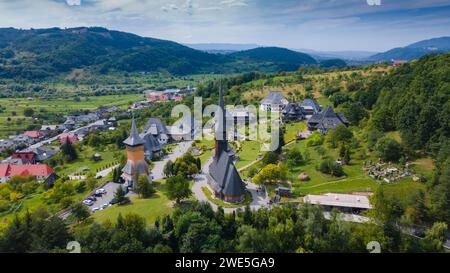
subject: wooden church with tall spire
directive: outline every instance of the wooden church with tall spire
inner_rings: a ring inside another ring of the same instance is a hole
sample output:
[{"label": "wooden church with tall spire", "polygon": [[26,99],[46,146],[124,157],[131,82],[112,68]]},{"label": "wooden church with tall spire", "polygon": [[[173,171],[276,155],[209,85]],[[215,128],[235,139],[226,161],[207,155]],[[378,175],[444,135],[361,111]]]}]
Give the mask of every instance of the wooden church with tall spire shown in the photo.
[{"label": "wooden church with tall spire", "polygon": [[130,136],[123,142],[126,146],[127,154],[127,162],[122,171],[122,177],[128,185],[134,188],[136,185],[138,180],[141,175],[146,175],[149,181],[151,181],[148,170],[149,166],[145,160],[144,151],[144,146],[145,142],[139,135],[135,123],[134,116],[133,114]]},{"label": "wooden church with tall spire", "polygon": [[222,83],[220,83],[219,96],[219,107],[215,114],[216,131],[215,134],[215,151],[213,160],[209,167],[208,183],[217,198],[229,203],[238,203],[244,201],[245,191],[245,186],[233,162],[233,152],[228,143],[227,138],[226,116],[222,88]]}]

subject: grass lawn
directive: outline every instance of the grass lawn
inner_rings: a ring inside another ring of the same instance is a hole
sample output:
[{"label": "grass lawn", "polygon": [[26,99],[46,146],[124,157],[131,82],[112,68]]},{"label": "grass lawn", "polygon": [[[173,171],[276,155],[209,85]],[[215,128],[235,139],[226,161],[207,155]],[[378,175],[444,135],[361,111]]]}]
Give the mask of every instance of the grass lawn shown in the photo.
[{"label": "grass lawn", "polygon": [[[297,142],[289,146],[289,149],[298,148],[304,155],[306,151],[309,155],[309,159],[308,163],[302,166],[295,167],[290,169],[291,173],[292,187],[296,196],[302,196],[308,194],[318,194],[326,192],[343,192],[366,191],[371,191],[375,190],[377,186],[377,182],[373,179],[366,175],[362,169],[362,160],[353,159],[350,165],[343,166],[346,176],[342,177],[335,177],[322,173],[315,168],[323,160],[322,157],[314,147],[306,147],[306,141],[297,141]],[[335,149],[331,149],[323,145],[326,152],[325,155],[335,159],[337,159],[337,152]],[[302,171],[310,177],[310,181],[301,181],[297,178]]]},{"label": "grass lawn", "polygon": [[106,209],[97,212],[92,215],[93,219],[98,222],[103,222],[107,220],[115,221],[119,214],[125,215],[131,213],[136,214],[146,219],[147,224],[153,224],[157,217],[169,214],[171,214],[173,210],[172,203],[167,197],[164,193],[165,191],[165,184],[162,182],[156,182],[155,180],[154,184],[157,191],[153,196],[147,199],[141,199],[136,195],[131,196],[131,203],[126,205],[115,205]]},{"label": "grass lawn", "polygon": [[286,131],[284,137],[286,143],[291,141],[294,140],[298,131],[303,131],[307,129],[306,122],[304,121],[301,122],[289,123],[287,123],[285,127],[286,129]]},{"label": "grass lawn", "polygon": [[195,157],[201,158],[200,159],[202,164],[206,163],[207,160],[211,157],[212,153],[212,149],[214,148],[215,144],[214,140],[211,140],[204,139],[194,142],[196,146],[201,148],[203,153],[200,155]]},{"label": "grass lawn", "polygon": [[[286,201],[301,200],[301,196],[309,194],[320,194],[328,192],[346,193],[349,192],[374,192],[380,186],[380,182],[373,179],[366,174],[363,169],[363,159],[359,159],[357,155],[360,151],[356,151],[353,155],[349,165],[343,166],[346,176],[339,178],[324,174],[316,170],[316,166],[323,160],[322,157],[314,147],[306,147],[306,141],[297,141],[286,149],[298,148],[304,155],[306,151],[309,155],[309,159],[308,163],[302,166],[295,167],[290,169],[291,175],[292,186],[294,193],[294,198],[283,200]],[[425,185],[419,182],[414,182],[411,178],[407,178],[391,184],[386,184],[386,190],[387,194],[393,194],[404,202],[409,202],[416,195],[419,190],[425,190]],[[327,147],[327,143],[322,146],[325,150],[325,155],[334,159],[338,158],[337,150]],[[303,182],[297,178],[301,172],[305,172],[311,179]],[[415,163],[419,166],[425,165],[425,168],[429,168],[429,160],[424,159]],[[270,193],[270,186],[268,188]]]},{"label": "grass lawn", "polygon": [[261,144],[259,142],[255,141],[241,141],[240,144],[241,148],[239,152],[237,153],[239,157],[239,159],[236,163],[236,165],[237,169],[238,169],[247,165],[256,160],[257,160],[257,157],[260,152],[261,148]]},{"label": "grass lawn", "polygon": [[[61,166],[57,166],[54,171],[61,176],[74,174],[77,173],[85,173],[87,172],[82,170],[85,168],[91,169],[88,172],[96,173],[96,172],[106,168],[106,166],[112,165],[118,162],[120,159],[119,157],[124,151],[117,150],[114,145],[106,147],[104,151],[102,151],[86,145],[83,145],[83,151],[78,153],[79,158],[75,161],[71,163],[67,163]],[[96,162],[90,159],[95,153],[99,153],[103,159]]]},{"label": "grass lawn", "polygon": [[413,168],[415,171],[424,175],[428,178],[430,178],[432,177],[434,168],[435,168],[434,163],[432,158],[426,157],[428,158],[422,158],[412,162]]},{"label": "grass lawn", "polygon": [[208,187],[202,187],[202,190],[205,195],[208,199],[210,201],[217,205],[222,207],[225,208],[237,208],[249,205],[253,200],[250,192],[246,191],[244,201],[238,204],[233,204],[227,203],[219,199],[213,197],[212,194],[212,193]]}]

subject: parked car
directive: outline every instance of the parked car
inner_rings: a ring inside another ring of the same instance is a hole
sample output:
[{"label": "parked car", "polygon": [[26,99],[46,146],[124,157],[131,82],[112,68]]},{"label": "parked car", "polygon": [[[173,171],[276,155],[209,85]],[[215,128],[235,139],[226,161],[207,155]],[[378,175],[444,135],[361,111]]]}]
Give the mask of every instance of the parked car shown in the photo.
[{"label": "parked car", "polygon": [[102,194],[100,195],[105,194],[108,192],[104,189],[102,188],[101,188],[99,189],[98,189],[94,192],[97,194]]},{"label": "parked car", "polygon": [[104,204],[100,207],[103,208],[103,209],[109,207],[109,204],[107,203]]},{"label": "parked car", "polygon": [[86,199],[89,200],[90,200],[94,202],[98,200],[97,199],[95,196],[91,196]]},{"label": "parked car", "polygon": [[108,203],[112,205],[119,203],[118,202],[116,198],[115,198],[114,198]]},{"label": "parked car", "polygon": [[95,211],[101,210],[97,207],[95,207],[90,210],[93,212],[97,212]]},{"label": "parked car", "polygon": [[82,202],[82,203],[88,206],[92,206],[94,203],[95,202],[89,199],[87,199]]}]

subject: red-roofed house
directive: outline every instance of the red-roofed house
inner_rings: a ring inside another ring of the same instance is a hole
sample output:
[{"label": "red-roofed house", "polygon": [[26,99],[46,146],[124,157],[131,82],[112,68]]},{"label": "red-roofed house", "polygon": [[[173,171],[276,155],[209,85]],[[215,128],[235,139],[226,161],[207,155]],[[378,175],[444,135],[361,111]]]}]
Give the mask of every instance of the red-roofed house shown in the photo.
[{"label": "red-roofed house", "polygon": [[33,176],[36,180],[44,182],[49,182],[52,184],[58,177],[50,166],[46,164],[36,164],[20,165],[5,163],[7,164],[0,164],[0,183],[9,181],[12,177],[17,176]]},{"label": "red-roofed house", "polygon": [[165,94],[155,93],[151,93],[147,95],[147,100],[151,102],[158,102],[167,101],[169,100],[169,96]]},{"label": "red-roofed house", "polygon": [[73,144],[77,143],[78,139],[77,135],[73,133],[62,133],[59,137],[59,138],[61,145],[65,144],[67,140],[67,139]]},{"label": "red-roofed house", "polygon": [[43,133],[39,131],[25,131],[23,134],[31,138],[39,138],[43,137]]},{"label": "red-roofed house", "polygon": [[21,151],[17,151],[12,154],[12,159],[19,159],[25,164],[32,164],[36,163],[36,159],[37,157],[36,153],[35,153],[31,151],[27,152]]},{"label": "red-roofed house", "polygon": [[404,60],[392,60],[393,65],[396,66],[402,65],[408,63],[408,61]]}]

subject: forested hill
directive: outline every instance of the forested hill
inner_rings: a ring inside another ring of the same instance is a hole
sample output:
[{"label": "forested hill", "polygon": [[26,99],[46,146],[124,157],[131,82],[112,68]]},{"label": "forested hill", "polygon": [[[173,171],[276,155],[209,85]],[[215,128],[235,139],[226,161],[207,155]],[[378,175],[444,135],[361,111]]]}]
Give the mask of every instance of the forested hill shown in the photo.
[{"label": "forested hill", "polygon": [[374,107],[373,121],[375,126],[385,131],[392,130],[399,130],[404,141],[412,149],[424,149],[435,154],[444,146],[449,144],[450,134],[450,126],[449,122],[450,112],[450,53],[427,55],[414,62],[400,66],[392,73],[374,82],[368,90],[361,98],[366,104],[371,104],[372,98],[378,94],[376,90],[380,91]]},{"label": "forested hill", "polygon": [[266,62],[276,64],[284,70],[290,71],[297,70],[299,66],[308,65],[316,65],[317,61],[309,55],[307,54],[294,51],[285,48],[273,47],[261,47],[257,48],[233,53],[230,55],[237,58],[242,58],[255,61]]},{"label": "forested hill", "polygon": [[91,67],[93,71],[105,73],[109,70],[117,70],[130,72],[151,71],[165,70],[175,74],[184,74],[205,71],[212,72],[230,59],[223,56],[211,54],[192,49],[174,42],[150,38],[144,38],[133,34],[99,28],[93,28],[51,29],[21,30],[10,28],[0,30],[0,77],[13,77],[17,76],[29,78],[39,78],[53,75],[69,71],[75,68],[82,68]]},{"label": "forested hill", "polygon": [[155,72],[166,71],[172,74],[181,75],[203,73],[234,73],[256,71],[270,72],[284,70],[294,70],[303,65],[317,64],[315,60],[308,55],[280,48],[264,48],[253,51],[245,51],[230,55],[218,54],[212,54],[185,46],[171,41],[141,37],[137,35],[98,27],[80,27],[78,28],[62,29],[58,28],[25,30],[10,28],[0,28],[0,78],[14,78],[39,79],[61,75],[69,73],[75,69],[85,69],[92,73],[105,74],[112,71],[125,72]]}]

